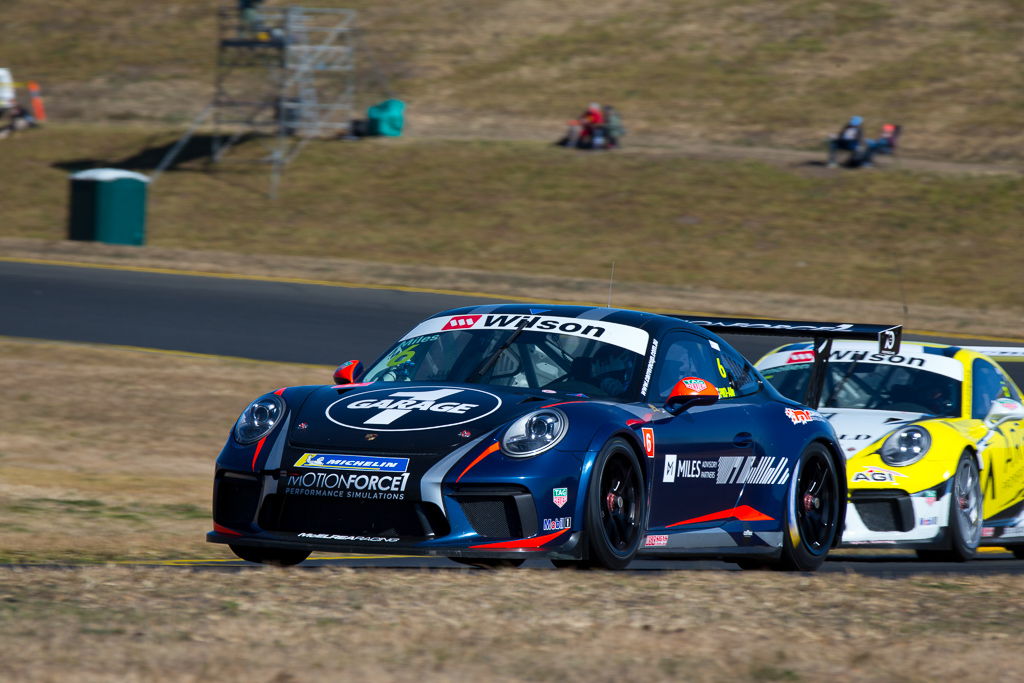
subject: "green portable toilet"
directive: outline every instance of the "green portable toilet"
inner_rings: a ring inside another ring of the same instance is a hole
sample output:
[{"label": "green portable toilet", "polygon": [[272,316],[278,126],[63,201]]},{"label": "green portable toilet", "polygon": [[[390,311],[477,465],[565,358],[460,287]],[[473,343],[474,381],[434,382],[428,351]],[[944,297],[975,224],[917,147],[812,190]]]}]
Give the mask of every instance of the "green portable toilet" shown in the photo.
[{"label": "green portable toilet", "polygon": [[143,245],[145,236],[146,195],[149,178],[142,174],[120,169],[102,168],[78,172],[70,175],[70,195],[68,233],[71,240],[96,241],[113,244]]},{"label": "green portable toilet", "polygon": [[367,113],[369,135],[390,136],[400,136],[404,123],[405,102],[397,99],[389,99],[368,108]]}]

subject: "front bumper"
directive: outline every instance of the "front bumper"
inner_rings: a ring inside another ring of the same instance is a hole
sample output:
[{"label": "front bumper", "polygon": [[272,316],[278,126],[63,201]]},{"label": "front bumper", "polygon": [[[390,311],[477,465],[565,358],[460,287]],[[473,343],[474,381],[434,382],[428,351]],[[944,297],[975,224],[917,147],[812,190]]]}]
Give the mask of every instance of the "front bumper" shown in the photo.
[{"label": "front bumper", "polygon": [[892,489],[851,489],[841,546],[871,547],[936,548],[945,547],[949,521],[950,493],[945,486],[942,491],[931,491],[937,495],[909,494],[905,491]]}]

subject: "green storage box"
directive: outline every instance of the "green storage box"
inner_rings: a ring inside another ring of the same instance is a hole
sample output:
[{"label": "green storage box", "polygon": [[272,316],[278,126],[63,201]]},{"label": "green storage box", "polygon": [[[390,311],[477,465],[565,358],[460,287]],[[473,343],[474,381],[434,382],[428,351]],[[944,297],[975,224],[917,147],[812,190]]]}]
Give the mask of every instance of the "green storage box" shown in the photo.
[{"label": "green storage box", "polygon": [[367,111],[368,126],[370,135],[389,136],[400,136],[404,125],[405,102],[397,99],[389,99],[369,107]]},{"label": "green storage box", "polygon": [[149,178],[142,174],[120,169],[104,168],[78,172],[70,175],[69,240],[96,241],[113,244],[143,245],[145,237],[146,195]]}]

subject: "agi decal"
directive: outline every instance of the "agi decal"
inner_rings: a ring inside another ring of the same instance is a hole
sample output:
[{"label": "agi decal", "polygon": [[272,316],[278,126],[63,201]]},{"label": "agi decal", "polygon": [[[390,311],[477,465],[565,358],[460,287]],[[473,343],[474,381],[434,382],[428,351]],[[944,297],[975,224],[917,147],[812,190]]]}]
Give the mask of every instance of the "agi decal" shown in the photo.
[{"label": "agi decal", "polygon": [[556,506],[560,508],[566,504],[568,500],[568,488],[554,488],[552,491],[553,501]]},{"label": "agi decal", "polygon": [[643,446],[647,457],[655,457],[655,441],[653,428],[643,427],[641,429],[643,440]]},{"label": "agi decal", "polygon": [[286,479],[285,493],[289,495],[308,495],[325,497],[354,498],[373,500],[403,500],[410,473],[391,475],[343,474],[332,472],[311,472],[290,472]]},{"label": "agi decal", "polygon": [[781,485],[787,483],[790,473],[789,464],[786,458],[773,456],[726,456],[720,458],[717,473],[716,484],[722,485],[731,484],[758,485]]},{"label": "agi decal", "polygon": [[919,526],[933,526],[938,524],[938,517],[934,516],[929,517],[923,517],[919,518],[918,522]]},{"label": "agi decal", "polygon": [[294,463],[293,467],[328,469],[402,473],[407,471],[409,458],[392,458],[365,456],[348,456],[331,454],[305,453]]},{"label": "agi decal", "polygon": [[428,387],[422,389],[399,391],[392,389],[381,389],[347,395],[328,406],[325,412],[327,418],[336,424],[355,429],[382,431],[414,431],[456,426],[477,420],[493,413],[503,404],[497,395],[482,390],[450,387]]},{"label": "agi decal", "polygon": [[552,531],[568,529],[572,526],[572,517],[559,517],[561,518],[547,519],[543,519],[543,531]]},{"label": "agi decal", "polygon": [[893,483],[897,483],[897,477],[901,477],[905,478],[907,475],[899,472],[876,466],[862,466],[861,471],[854,474],[852,481],[857,482]]},{"label": "agi decal", "polygon": [[668,535],[648,535],[645,539],[644,547],[660,547],[667,546],[668,540]]}]

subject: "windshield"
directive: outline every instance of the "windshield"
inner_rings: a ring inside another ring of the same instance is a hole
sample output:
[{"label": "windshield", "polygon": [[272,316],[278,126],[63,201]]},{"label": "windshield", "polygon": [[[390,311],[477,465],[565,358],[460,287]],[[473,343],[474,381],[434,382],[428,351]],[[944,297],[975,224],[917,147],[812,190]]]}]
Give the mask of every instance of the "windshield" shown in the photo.
[{"label": "windshield", "polygon": [[[852,408],[925,413],[938,416],[950,417],[959,415],[961,403],[961,382],[945,375],[918,368],[865,362],[832,362],[827,364],[828,372],[824,385],[820,407],[831,408]],[[783,395],[802,402],[813,366],[809,363],[799,363],[761,370],[763,375]]]},{"label": "windshield", "polygon": [[616,345],[574,335],[517,328],[496,330],[457,330],[417,336],[400,341],[364,375],[362,381],[401,381],[466,382],[584,394],[591,397],[627,400],[634,391],[636,372],[642,356],[638,353]]}]

